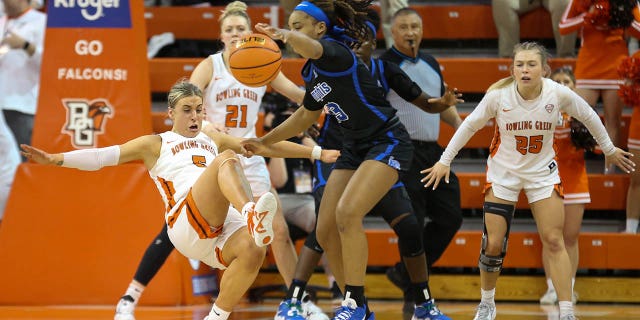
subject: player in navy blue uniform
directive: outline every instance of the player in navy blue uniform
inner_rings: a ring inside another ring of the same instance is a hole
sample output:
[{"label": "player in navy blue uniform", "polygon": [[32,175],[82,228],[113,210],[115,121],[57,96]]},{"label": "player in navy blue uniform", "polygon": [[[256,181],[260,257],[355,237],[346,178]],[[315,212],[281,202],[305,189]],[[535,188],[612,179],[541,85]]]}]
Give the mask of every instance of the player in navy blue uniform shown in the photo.
[{"label": "player in navy blue uniform", "polygon": [[[283,40],[302,56],[309,59],[303,68],[302,73],[306,88],[303,108],[299,108],[289,119],[262,138],[244,141],[249,155],[254,144],[269,144],[288,138],[309,127],[324,109],[331,115],[327,121],[336,120],[343,135],[341,155],[327,181],[319,211],[317,235],[319,244],[326,250],[330,264],[338,282],[345,285],[345,298],[340,309],[336,314],[336,319],[366,319],[369,315],[364,294],[364,282],[367,260],[367,244],[362,222],[363,218],[398,181],[399,172],[406,170],[412,155],[412,149],[407,132],[395,115],[395,111],[385,99],[385,93],[367,67],[355,55],[345,43],[361,39],[368,32],[364,20],[369,1],[346,1],[319,0],[311,2],[305,1],[297,6],[289,21],[290,30],[274,28],[265,24],[259,24],[255,27],[275,39]],[[429,298],[426,283],[422,294]]]}]

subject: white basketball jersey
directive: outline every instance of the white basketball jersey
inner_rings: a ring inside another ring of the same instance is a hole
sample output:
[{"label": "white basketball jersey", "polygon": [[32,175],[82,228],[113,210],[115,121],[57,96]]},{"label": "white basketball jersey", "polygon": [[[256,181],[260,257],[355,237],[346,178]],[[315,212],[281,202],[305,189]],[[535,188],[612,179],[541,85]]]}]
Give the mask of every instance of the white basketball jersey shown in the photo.
[{"label": "white basketball jersey", "polygon": [[537,187],[535,182],[540,182],[542,186],[560,182],[555,159],[554,134],[560,113],[558,98],[553,86],[544,83],[541,93],[536,100],[526,101],[518,93],[514,84],[502,89],[498,90],[499,94],[495,101],[497,130],[491,145],[488,161],[487,181],[506,186],[518,185],[525,180],[530,187]]},{"label": "white basketball jersey", "polygon": [[262,99],[266,91],[266,86],[258,87],[252,87],[246,86],[237,81],[227,69],[223,60],[222,52],[210,56],[213,66],[213,73],[209,85],[205,90],[204,95],[204,103],[207,115],[207,120],[212,123],[222,123],[225,127],[229,129],[229,134],[233,136],[247,138],[255,138],[256,134],[255,127],[258,117],[259,110]]},{"label": "white basketball jersey", "polygon": [[218,154],[218,149],[214,142],[205,133],[199,133],[195,138],[188,138],[171,131],[161,133],[162,143],[159,156],[154,167],[148,171],[162,197],[166,207],[166,214],[170,214],[176,208],[175,204],[185,197],[190,189],[201,174],[215,158]]},{"label": "white basketball jersey", "polygon": [[490,155],[487,161],[487,181],[507,187],[516,187],[525,185],[531,188],[546,186],[560,182],[555,157],[554,134],[561,110],[584,123],[601,147],[606,155],[612,154],[615,150],[598,116],[586,102],[571,90],[549,79],[544,78],[541,93],[536,99],[528,101],[523,99],[517,91],[515,82],[503,88],[489,91],[471,114],[467,117],[450,142],[439,161],[448,166],[457,153],[477,130],[483,127],[490,118],[496,118],[496,131],[490,149]]}]

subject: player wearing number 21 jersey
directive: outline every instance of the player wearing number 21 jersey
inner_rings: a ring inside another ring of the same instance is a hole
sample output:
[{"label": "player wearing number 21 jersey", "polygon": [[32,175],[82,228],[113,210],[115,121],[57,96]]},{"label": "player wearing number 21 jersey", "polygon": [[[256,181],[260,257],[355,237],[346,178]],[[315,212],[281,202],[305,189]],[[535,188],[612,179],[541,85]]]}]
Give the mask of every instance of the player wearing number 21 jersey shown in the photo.
[{"label": "player wearing number 21 jersey", "polygon": [[487,163],[487,182],[516,190],[542,187],[560,183],[555,157],[554,134],[561,110],[584,123],[606,155],[613,154],[615,149],[602,125],[598,125],[601,120],[593,109],[573,91],[549,79],[543,78],[542,94],[533,100],[525,100],[517,93],[515,81],[505,87],[489,91],[475,109],[465,120],[454,136],[440,159],[441,163],[449,166],[457,153],[477,130],[481,129],[489,119],[496,118],[496,128]]}]

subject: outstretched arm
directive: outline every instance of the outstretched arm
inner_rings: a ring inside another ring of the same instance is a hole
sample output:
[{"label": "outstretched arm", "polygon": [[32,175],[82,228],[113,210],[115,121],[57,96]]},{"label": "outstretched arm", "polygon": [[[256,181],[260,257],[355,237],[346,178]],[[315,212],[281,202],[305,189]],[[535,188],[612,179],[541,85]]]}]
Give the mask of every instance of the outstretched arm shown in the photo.
[{"label": "outstretched arm", "polygon": [[148,168],[152,167],[159,154],[161,139],[159,136],[143,136],[132,140],[122,145],[118,145],[101,148],[81,149],[68,152],[51,154],[37,148],[23,144],[21,146],[23,156],[37,163],[47,165],[54,165],[78,169],[88,171],[94,171],[106,166],[113,166],[131,161],[142,160]]},{"label": "outstretched arm", "polygon": [[[341,153],[336,150],[324,150],[317,146],[311,147],[300,144],[287,141],[281,141],[270,145],[258,143],[252,144],[251,153],[246,155],[250,156],[254,154],[272,158],[306,158],[318,160],[329,163],[335,162]],[[218,132],[211,129],[203,129],[203,132],[208,135],[213,139],[220,150],[230,149],[238,153],[243,153],[242,147],[243,139]]]},{"label": "outstretched arm", "polygon": [[289,44],[293,49],[293,50],[304,58],[309,59],[319,59],[323,53],[323,48],[319,41],[313,39],[300,32],[284,29],[274,27],[266,23],[258,23],[255,27],[258,31],[263,33],[276,40],[281,40],[285,43]]}]

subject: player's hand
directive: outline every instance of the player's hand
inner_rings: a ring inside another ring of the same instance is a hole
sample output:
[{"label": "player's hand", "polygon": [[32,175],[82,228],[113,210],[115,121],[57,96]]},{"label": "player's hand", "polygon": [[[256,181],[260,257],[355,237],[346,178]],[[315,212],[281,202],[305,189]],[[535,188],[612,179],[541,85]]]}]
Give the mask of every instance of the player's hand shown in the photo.
[{"label": "player's hand", "polygon": [[464,101],[465,100],[461,99],[462,95],[463,94],[459,93],[457,88],[450,89],[445,83],[445,93],[442,97],[436,98],[431,98],[427,101],[430,103],[439,103],[450,106],[453,106],[459,103],[463,103]]},{"label": "player's hand", "polygon": [[423,174],[428,174],[420,181],[425,183],[424,187],[427,188],[432,185],[433,185],[432,189],[435,190],[444,176],[444,182],[449,183],[450,171],[450,167],[446,166],[439,162],[435,162],[437,163],[432,167],[419,172]]},{"label": "player's hand", "polygon": [[320,160],[325,163],[335,163],[339,157],[340,155],[340,151],[338,150],[327,149],[329,150],[322,149],[321,156]]},{"label": "player's hand", "polygon": [[265,23],[257,23],[255,26],[256,30],[260,32],[265,34],[271,38],[275,40],[280,40],[286,43],[286,36],[289,31],[285,29],[282,29],[274,27],[269,24]]},{"label": "player's hand", "polygon": [[21,154],[28,159],[40,164],[51,165],[62,165],[64,158],[61,154],[50,154],[44,151],[31,146],[25,144],[21,144]]},{"label": "player's hand", "polygon": [[614,164],[627,173],[631,173],[631,172],[635,171],[635,162],[629,157],[633,157],[633,154],[616,147],[615,153],[609,156],[605,156],[606,163],[610,164]]},{"label": "player's hand", "polygon": [[252,138],[250,139],[246,139],[240,142],[241,150],[242,154],[247,157],[250,157],[263,151],[266,147],[262,142],[261,138]]}]

